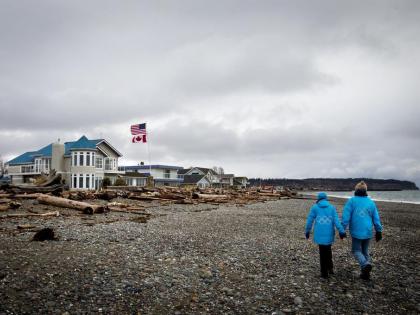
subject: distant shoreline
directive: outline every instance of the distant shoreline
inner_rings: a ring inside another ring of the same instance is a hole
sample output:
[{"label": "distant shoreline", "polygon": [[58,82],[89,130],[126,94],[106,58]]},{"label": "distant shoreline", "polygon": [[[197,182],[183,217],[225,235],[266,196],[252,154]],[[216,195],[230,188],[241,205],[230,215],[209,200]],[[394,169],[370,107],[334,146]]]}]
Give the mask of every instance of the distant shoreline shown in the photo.
[{"label": "distant shoreline", "polygon": [[[376,196],[369,196],[376,202],[380,202],[396,204],[405,204],[420,205],[420,199],[419,201],[411,200],[393,200],[375,197]],[[337,199],[342,200],[346,200],[352,197],[353,196],[338,196],[333,194],[336,192],[351,192],[349,191],[324,191],[330,196],[328,197],[332,200]],[[316,191],[306,191],[302,192],[299,192],[299,194],[305,197],[310,197],[311,199],[316,196]],[[382,192],[380,191],[372,191],[375,192]],[[382,191],[385,192],[390,192],[388,191]]]}]

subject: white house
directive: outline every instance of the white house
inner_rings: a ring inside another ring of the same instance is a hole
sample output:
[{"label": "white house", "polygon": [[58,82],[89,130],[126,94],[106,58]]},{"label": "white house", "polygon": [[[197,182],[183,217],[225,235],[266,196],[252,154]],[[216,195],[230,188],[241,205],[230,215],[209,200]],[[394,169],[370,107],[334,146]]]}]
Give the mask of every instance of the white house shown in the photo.
[{"label": "white house", "polygon": [[218,186],[220,183],[220,178],[218,174],[212,169],[206,168],[196,167],[192,167],[187,169],[182,169],[178,171],[178,178],[184,181],[185,177],[185,176],[194,175],[200,175],[205,177],[209,183],[210,186]]},{"label": "white house", "polygon": [[70,189],[80,189],[84,190],[101,188],[102,180],[108,176],[113,183],[118,175],[122,173],[118,169],[118,159],[123,155],[118,151],[108,142],[104,139],[89,140],[87,137],[83,136],[76,141],[61,143],[60,142],[52,143],[36,151],[30,151],[22,154],[6,163],[7,172],[12,177],[12,183],[17,184],[29,182],[36,177],[42,174],[48,175],[53,168],[57,174],[61,174],[65,182],[69,185]]},{"label": "white house", "polygon": [[178,171],[184,169],[178,166],[162,165],[146,165],[140,164],[142,165],[130,166],[122,166],[119,168],[121,171],[133,173],[139,173],[145,176],[152,176],[154,181],[155,186],[178,186],[182,181],[178,176]]}]

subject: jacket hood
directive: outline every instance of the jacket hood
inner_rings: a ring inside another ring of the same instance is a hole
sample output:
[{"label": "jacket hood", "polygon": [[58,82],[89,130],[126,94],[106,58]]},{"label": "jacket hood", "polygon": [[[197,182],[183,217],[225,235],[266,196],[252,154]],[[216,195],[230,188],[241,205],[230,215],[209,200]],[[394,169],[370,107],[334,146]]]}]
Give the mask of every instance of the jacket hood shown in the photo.
[{"label": "jacket hood", "polygon": [[317,203],[318,206],[322,208],[325,208],[329,206],[330,205],[328,201],[325,199],[321,199],[323,200],[319,200]]},{"label": "jacket hood", "polygon": [[317,196],[317,200],[320,201],[318,200],[323,200],[323,199],[327,200],[327,194],[324,192],[319,192]]}]

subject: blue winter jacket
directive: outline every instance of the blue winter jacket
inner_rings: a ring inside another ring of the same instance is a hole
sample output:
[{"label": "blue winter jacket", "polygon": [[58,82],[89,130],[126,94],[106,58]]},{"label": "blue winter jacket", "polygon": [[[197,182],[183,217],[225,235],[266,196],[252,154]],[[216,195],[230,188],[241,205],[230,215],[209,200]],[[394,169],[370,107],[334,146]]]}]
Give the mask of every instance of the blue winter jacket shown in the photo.
[{"label": "blue winter jacket", "polygon": [[305,230],[306,233],[311,232],[313,223],[315,220],[314,233],[314,242],[320,245],[329,245],[333,243],[335,239],[335,234],[334,225],[338,229],[340,233],[344,233],[345,231],[340,223],[335,207],[330,204],[326,199],[323,199],[318,201],[315,205],[313,205],[307,218]]},{"label": "blue winter jacket", "polygon": [[349,224],[350,233],[352,237],[359,239],[368,239],[372,238],[372,232],[373,226],[377,232],[382,232],[383,229],[380,220],[377,208],[375,203],[370,197],[366,196],[354,196],[348,200],[344,207],[342,217],[342,224],[345,230]]}]

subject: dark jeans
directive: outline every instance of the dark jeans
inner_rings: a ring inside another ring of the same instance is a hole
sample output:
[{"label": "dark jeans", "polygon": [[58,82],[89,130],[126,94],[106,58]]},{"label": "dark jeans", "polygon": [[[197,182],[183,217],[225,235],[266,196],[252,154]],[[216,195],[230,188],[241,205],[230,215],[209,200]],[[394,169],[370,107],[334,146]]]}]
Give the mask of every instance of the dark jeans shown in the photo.
[{"label": "dark jeans", "polygon": [[319,245],[320,261],[321,272],[321,276],[325,277],[328,276],[328,272],[332,272],[333,270],[333,265],[332,256],[331,245]]},{"label": "dark jeans", "polygon": [[371,264],[371,262],[369,254],[369,249],[370,239],[358,239],[353,237],[352,240],[352,251],[355,257],[359,264],[362,268],[369,264]]}]

